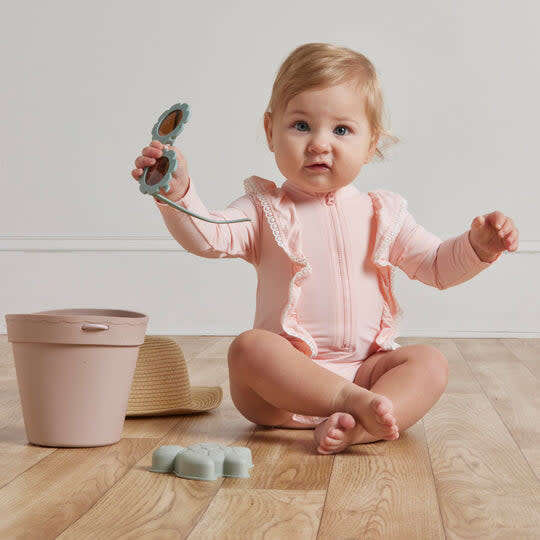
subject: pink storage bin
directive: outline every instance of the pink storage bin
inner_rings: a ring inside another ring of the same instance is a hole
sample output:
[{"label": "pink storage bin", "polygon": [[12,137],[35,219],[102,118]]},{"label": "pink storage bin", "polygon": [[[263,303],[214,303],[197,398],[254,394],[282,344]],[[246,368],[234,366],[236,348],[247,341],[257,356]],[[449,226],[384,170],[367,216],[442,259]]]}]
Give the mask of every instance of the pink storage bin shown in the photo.
[{"label": "pink storage bin", "polygon": [[64,309],[25,314],[11,314],[5,316],[9,341],[12,345],[26,433],[30,443],[42,446],[65,447],[87,447],[109,445],[118,442],[121,437],[133,376],[140,346],[144,341],[148,320],[147,316],[138,312],[108,309]]}]

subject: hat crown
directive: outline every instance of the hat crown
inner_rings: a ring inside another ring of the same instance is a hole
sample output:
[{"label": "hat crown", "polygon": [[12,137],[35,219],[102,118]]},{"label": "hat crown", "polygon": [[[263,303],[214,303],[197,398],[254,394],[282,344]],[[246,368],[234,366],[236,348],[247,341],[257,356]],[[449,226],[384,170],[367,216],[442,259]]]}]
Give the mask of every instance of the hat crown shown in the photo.
[{"label": "hat crown", "polygon": [[222,398],[222,391],[220,387],[191,387],[187,366],[181,347],[171,338],[159,336],[146,336],[143,343],[140,347],[127,408],[127,416],[144,416],[174,414],[185,414],[204,411],[217,407],[220,403]]}]

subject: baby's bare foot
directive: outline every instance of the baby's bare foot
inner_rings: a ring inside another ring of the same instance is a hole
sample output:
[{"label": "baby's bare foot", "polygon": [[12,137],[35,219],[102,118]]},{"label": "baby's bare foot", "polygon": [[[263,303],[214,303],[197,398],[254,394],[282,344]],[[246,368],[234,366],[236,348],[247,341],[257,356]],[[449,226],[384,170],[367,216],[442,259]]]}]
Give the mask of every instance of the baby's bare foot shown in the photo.
[{"label": "baby's bare foot", "polygon": [[349,412],[357,422],[361,424],[371,435],[380,439],[393,440],[399,437],[398,427],[393,412],[393,404],[391,400],[385,396],[370,391],[364,388],[358,387],[346,387],[345,392],[345,397],[343,401],[343,407],[338,406],[336,408]]},{"label": "baby's bare foot", "polygon": [[314,430],[314,437],[318,452],[322,454],[328,454],[341,452],[352,443],[351,436],[354,430],[356,423],[352,415],[344,412],[335,412],[323,422],[318,425]]}]

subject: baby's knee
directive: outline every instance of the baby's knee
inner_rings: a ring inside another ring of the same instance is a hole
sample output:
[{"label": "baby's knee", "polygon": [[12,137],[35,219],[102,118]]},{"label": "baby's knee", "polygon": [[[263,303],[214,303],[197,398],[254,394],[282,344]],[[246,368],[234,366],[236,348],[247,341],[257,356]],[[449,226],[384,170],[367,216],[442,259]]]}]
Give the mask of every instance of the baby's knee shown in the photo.
[{"label": "baby's knee", "polygon": [[231,343],[228,350],[228,361],[229,363],[236,361],[240,358],[244,358],[251,353],[260,341],[261,339],[260,331],[257,329],[252,329],[239,334]]},{"label": "baby's knee", "polygon": [[432,375],[434,380],[440,380],[442,386],[446,387],[449,371],[447,358],[440,350],[435,347],[428,344],[419,344],[418,347],[419,356],[423,362],[425,368],[429,370]]},{"label": "baby's knee", "polygon": [[268,337],[269,332],[254,327],[253,329],[243,332],[234,338],[229,347],[229,350],[227,355],[229,362],[233,362],[239,358],[252,357],[254,352],[259,349]]}]

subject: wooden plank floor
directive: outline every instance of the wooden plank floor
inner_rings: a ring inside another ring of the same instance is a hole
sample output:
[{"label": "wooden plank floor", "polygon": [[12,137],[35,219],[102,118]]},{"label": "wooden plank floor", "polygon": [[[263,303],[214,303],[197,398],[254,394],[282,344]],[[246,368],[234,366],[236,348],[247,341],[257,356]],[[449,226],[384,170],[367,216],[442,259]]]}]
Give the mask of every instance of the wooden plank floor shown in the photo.
[{"label": "wooden plank floor", "polygon": [[[446,392],[423,419],[401,434],[398,440],[356,445],[337,455],[317,455],[311,430],[259,428],[241,416],[230,399],[226,356],[232,337],[175,337],[186,355],[192,385],[221,385],[225,395],[220,407],[206,414],[126,420],[121,441],[113,446],[90,448],[49,448],[30,445],[26,439],[11,348],[4,334],[0,339],[0,538],[108,539],[113,538],[228,538],[303,539],[318,538],[447,539],[468,538],[540,539],[540,339],[451,339],[397,338],[399,344],[428,343],[442,350],[450,362],[450,379]],[[148,471],[153,450],[162,445],[175,444],[184,446],[207,441],[250,447],[255,465],[248,479],[221,478],[213,482],[194,481]]]}]

